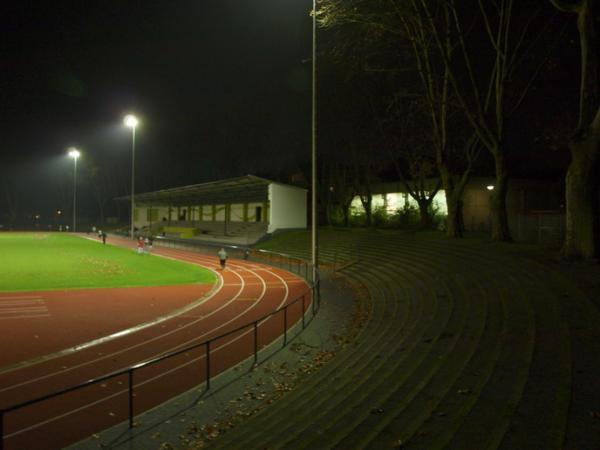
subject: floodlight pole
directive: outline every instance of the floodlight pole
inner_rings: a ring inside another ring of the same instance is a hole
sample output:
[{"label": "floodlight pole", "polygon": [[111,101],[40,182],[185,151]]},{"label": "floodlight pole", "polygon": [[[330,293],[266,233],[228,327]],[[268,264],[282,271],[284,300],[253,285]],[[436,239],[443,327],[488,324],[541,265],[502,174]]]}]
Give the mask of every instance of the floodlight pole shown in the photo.
[{"label": "floodlight pole", "polygon": [[72,231],[76,233],[76,199],[77,193],[76,189],[77,183],[77,160],[81,154],[76,148],[72,147],[69,150],[68,154],[74,161],[74,169],[73,192],[73,227]]},{"label": "floodlight pole", "polygon": [[131,239],[134,239],[134,219],[135,203],[134,199],[135,193],[135,135],[136,127],[132,126],[132,156],[131,179],[131,224],[130,235]]},{"label": "floodlight pole", "polygon": [[73,157],[74,163],[74,179],[73,200],[73,232],[76,232],[76,204],[77,192],[76,188],[77,184],[76,185],[77,177],[77,162],[78,158],[79,157],[75,156]]},{"label": "floodlight pole", "polygon": [[316,77],[316,0],[313,0],[312,21],[312,99],[311,150],[311,180],[312,184],[311,193],[311,201],[312,205],[311,218],[311,242],[312,264],[312,279],[314,284],[317,277],[318,258],[317,251],[317,167],[316,140]]},{"label": "floodlight pole", "polygon": [[124,119],[124,125],[132,129],[132,151],[131,174],[131,213],[130,236],[132,240],[134,237],[134,222],[135,200],[135,134],[136,128],[139,123],[138,119],[132,114],[128,114]]}]

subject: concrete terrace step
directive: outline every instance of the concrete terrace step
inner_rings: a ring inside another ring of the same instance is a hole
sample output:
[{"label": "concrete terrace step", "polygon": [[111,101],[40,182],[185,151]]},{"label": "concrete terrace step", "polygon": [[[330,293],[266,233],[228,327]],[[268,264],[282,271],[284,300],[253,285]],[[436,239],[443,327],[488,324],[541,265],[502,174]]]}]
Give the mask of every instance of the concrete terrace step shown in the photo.
[{"label": "concrete terrace step", "polygon": [[[421,334],[410,328],[405,332],[402,326],[397,329],[382,330],[386,340],[379,339],[371,346],[360,346],[355,351],[355,358],[359,360],[348,372],[348,376],[338,380],[327,380],[330,389],[334,389],[335,394],[325,397],[318,393],[314,393],[318,398],[309,403],[321,403],[320,415],[312,418],[321,423],[328,423],[347,411],[351,412],[364,401],[364,398],[377,387],[368,381],[368,375],[374,371],[379,371],[384,379],[385,374],[394,371],[388,366],[396,366],[403,358],[395,359],[387,357],[391,353],[395,353],[398,346],[406,345],[406,354],[416,351],[423,338]],[[289,438],[278,444],[284,448],[288,442],[294,439],[295,434],[311,433],[314,423],[304,431],[298,426],[289,428],[286,433]],[[310,416],[306,416],[302,423],[309,423]],[[322,382],[319,386],[320,391],[326,387]],[[377,408],[377,402],[373,402],[372,408]],[[437,316],[432,313],[432,319]],[[348,395],[351,391],[354,395]],[[333,411],[334,416],[330,417]],[[392,322],[388,317],[388,322]]]},{"label": "concrete terrace step", "polygon": [[[369,358],[363,357],[363,353],[371,357],[378,354],[378,347],[375,345],[366,349],[352,347],[334,359],[335,364],[331,364],[326,367],[327,372],[319,371],[316,378],[310,381],[315,383],[315,389],[308,391],[316,393],[323,388],[323,383],[325,382],[331,385],[331,388],[340,391],[338,384],[343,381],[352,385],[354,383],[351,379],[341,380],[336,375],[337,370],[336,367],[347,367],[348,364],[352,365],[352,373],[360,373],[365,365],[369,365]],[[285,397],[282,401],[288,401],[295,411],[301,411],[305,405],[310,405],[323,399],[316,398],[310,395],[295,399],[290,396]],[[261,421],[261,426],[272,427],[271,419],[265,415]],[[374,332],[370,328],[364,331],[364,337]],[[252,444],[247,440],[244,442],[249,445]],[[365,337],[366,342],[370,342],[370,339]],[[266,411],[267,416],[270,411]]]},{"label": "concrete terrace step", "polygon": [[[364,441],[378,429],[382,429],[389,420],[390,415],[395,411],[400,411],[410,406],[412,401],[420,391],[413,389],[406,390],[406,386],[420,385],[423,389],[427,389],[431,399],[436,399],[436,394],[431,392],[431,386],[428,382],[438,371],[453,365],[442,365],[456,346],[461,344],[471,346],[470,331],[465,325],[468,311],[459,304],[458,308],[454,308],[449,321],[450,328],[445,330],[435,339],[428,338],[432,347],[436,346],[410,375],[401,383],[389,376],[381,376],[387,383],[382,383],[379,390],[380,406],[380,414],[365,415],[363,421],[354,427],[355,431],[351,436]],[[345,439],[339,444],[339,448],[355,448],[360,445],[350,439]],[[419,412],[428,414],[427,410],[421,403]],[[397,397],[390,400],[388,393],[393,391]],[[402,374],[406,372],[405,368],[396,372]],[[445,382],[450,378],[445,376],[443,378]],[[326,445],[333,446],[333,441]],[[447,298],[453,298],[450,293]],[[395,382],[395,387],[390,386]],[[386,447],[390,446],[388,441]]]},{"label": "concrete terrace step", "polygon": [[[451,241],[438,236],[388,232],[366,233],[340,235],[320,243],[321,262],[354,257],[357,262],[340,272],[366,286],[373,302],[371,318],[349,346],[292,392],[238,426],[223,433],[208,448],[340,448],[410,448],[427,449],[534,448],[590,448],[592,432],[599,427],[580,411],[571,412],[574,402],[586,406],[585,393],[597,399],[598,394],[574,384],[574,376],[595,386],[586,369],[593,365],[590,353],[572,350],[575,343],[598,349],[590,337],[577,334],[574,330],[592,330],[600,324],[598,310],[562,277],[549,273],[547,267],[512,254],[501,247],[489,246],[473,240]],[[306,256],[306,246],[298,245],[288,252]],[[588,431],[581,427],[588,422]]]},{"label": "concrete terrace step", "polygon": [[[343,367],[349,364],[353,365],[355,370],[362,366],[368,359],[361,357],[362,351],[361,347],[356,347],[352,346],[339,354],[334,360],[334,363],[327,366],[319,372],[319,377],[315,380],[310,380],[316,383],[315,387],[321,389],[320,383],[325,380],[334,383],[340,383],[337,381],[333,381],[336,377],[336,367]],[[293,392],[280,401],[285,402],[290,401],[295,410],[302,410],[302,402],[311,403],[315,399],[304,396],[299,399],[292,399]],[[368,343],[372,339],[366,336],[377,336],[376,331],[373,327],[368,326],[361,334],[365,338],[360,338]],[[366,350],[367,355],[377,354],[377,344],[373,347]],[[269,427],[269,421],[268,417],[269,411],[265,411],[265,425]],[[378,311],[387,311],[386,315],[394,310],[382,308]],[[378,322],[384,319],[384,315],[378,315],[381,317],[374,320]],[[389,307],[394,307],[394,302],[388,302]],[[307,392],[313,392],[309,388]],[[300,404],[296,403],[300,400]]]}]

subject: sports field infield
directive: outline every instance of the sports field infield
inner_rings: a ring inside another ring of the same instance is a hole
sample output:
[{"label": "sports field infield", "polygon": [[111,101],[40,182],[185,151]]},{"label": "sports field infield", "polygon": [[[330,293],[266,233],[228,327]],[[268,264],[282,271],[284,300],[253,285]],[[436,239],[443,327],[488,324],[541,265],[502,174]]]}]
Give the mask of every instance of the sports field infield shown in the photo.
[{"label": "sports field infield", "polygon": [[149,254],[137,254],[133,250],[114,246],[72,235],[57,233],[0,233],[0,292],[55,290],[60,289],[157,286],[197,283],[215,283],[216,277],[214,273],[198,266]]}]

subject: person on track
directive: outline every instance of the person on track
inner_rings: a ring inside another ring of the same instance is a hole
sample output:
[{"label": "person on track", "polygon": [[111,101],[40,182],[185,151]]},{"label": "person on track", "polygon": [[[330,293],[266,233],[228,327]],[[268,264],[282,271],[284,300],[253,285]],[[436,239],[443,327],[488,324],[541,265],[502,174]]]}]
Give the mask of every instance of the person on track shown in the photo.
[{"label": "person on track", "polygon": [[144,252],[144,238],[141,236],[138,237],[137,246],[137,253],[139,254],[143,254]]},{"label": "person on track", "polygon": [[224,248],[221,248],[218,253],[219,258],[220,262],[221,269],[223,270],[225,269],[226,261],[228,256],[227,253]]}]

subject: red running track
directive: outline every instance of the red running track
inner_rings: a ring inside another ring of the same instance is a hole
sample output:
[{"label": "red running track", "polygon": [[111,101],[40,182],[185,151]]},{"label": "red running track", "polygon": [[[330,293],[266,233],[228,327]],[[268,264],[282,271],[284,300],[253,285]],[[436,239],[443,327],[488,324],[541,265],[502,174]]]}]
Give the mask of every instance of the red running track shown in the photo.
[{"label": "red running track", "polygon": [[[16,296],[24,298],[26,307],[20,313],[12,312],[15,318],[1,320],[3,341],[0,359],[0,409],[109,373],[174,350],[218,336],[261,317],[305,295],[305,307],[310,306],[311,294],[305,281],[289,272],[251,261],[229,260],[226,271],[219,271],[217,257],[187,251],[154,247],[154,253],[206,267],[218,273],[218,284],[212,289],[200,285],[110,290],[102,289],[72,291],[72,297],[65,298],[66,292],[20,293],[0,294],[0,310],[14,307]],[[128,377],[124,375],[6,414],[4,418],[4,449],[56,449],[71,444],[128,418]],[[206,361],[205,346],[136,371],[134,375],[134,408],[136,415],[205,381]],[[253,326],[211,343],[210,358],[211,377],[216,375],[252,355],[254,348]],[[264,347],[282,335],[284,318],[281,311],[258,325],[258,347]],[[302,317],[302,301],[289,307],[287,315],[288,328]],[[131,241],[112,239],[113,243],[132,246]],[[44,305],[32,301],[41,299]],[[126,327],[129,331],[119,334]]]}]

